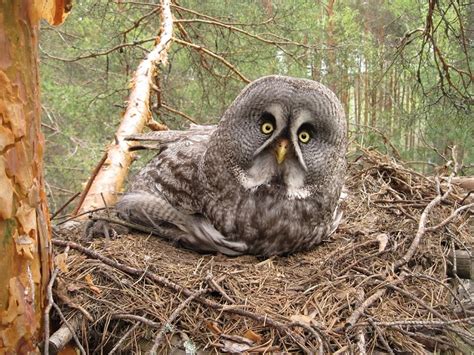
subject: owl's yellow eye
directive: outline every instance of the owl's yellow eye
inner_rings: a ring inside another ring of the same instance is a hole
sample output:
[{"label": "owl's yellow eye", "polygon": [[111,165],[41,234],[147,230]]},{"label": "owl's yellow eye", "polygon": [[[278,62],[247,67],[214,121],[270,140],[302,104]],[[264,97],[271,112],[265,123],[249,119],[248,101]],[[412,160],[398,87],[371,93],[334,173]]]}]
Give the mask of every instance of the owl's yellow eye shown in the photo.
[{"label": "owl's yellow eye", "polygon": [[310,141],[311,137],[310,133],[308,131],[304,130],[303,130],[298,133],[298,139],[303,143],[308,143]]},{"label": "owl's yellow eye", "polygon": [[274,131],[274,127],[272,123],[268,122],[263,122],[261,126],[261,131],[262,133],[267,135],[273,132]]}]

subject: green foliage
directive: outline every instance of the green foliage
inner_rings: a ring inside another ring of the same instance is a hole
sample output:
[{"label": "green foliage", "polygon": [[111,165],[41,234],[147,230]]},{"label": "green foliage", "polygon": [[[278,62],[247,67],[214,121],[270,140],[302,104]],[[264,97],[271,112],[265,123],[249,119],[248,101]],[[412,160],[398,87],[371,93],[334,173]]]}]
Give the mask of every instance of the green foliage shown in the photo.
[{"label": "green foliage", "polygon": [[[472,87],[463,72],[470,73],[469,60],[472,50],[463,45],[462,36],[472,16],[472,7],[449,1],[434,8],[432,19],[431,42],[424,36],[430,2],[401,0],[387,2],[354,0],[329,2],[267,0],[257,1],[209,1],[185,0],[179,5],[198,14],[176,7],[172,9],[176,20],[189,20],[175,25],[174,35],[182,40],[202,46],[228,61],[237,70],[250,80],[269,74],[280,74],[311,78],[329,85],[343,101],[354,138],[361,144],[387,149],[380,134],[364,126],[373,126],[389,138],[405,159],[441,163],[438,152],[447,153],[448,146],[457,145],[460,159],[466,164],[472,164],[474,155],[474,123],[471,116]],[[153,46],[159,26],[159,12],[153,3],[98,0],[76,1],[72,12],[65,24],[58,28],[43,25],[40,51],[43,106],[47,147],[46,160],[47,180],[58,204],[71,192],[79,190],[102,155],[105,145],[112,140],[126,104],[130,79],[139,62]],[[169,106],[193,117],[202,124],[216,122],[224,110],[245,85],[228,66],[204,53],[173,42],[168,58],[170,64],[160,69],[161,99]],[[154,116],[172,128],[183,128],[189,124],[185,119],[162,108]],[[433,53],[441,53],[448,66],[448,75],[439,59]],[[220,21],[221,25],[212,24],[208,21]]]}]

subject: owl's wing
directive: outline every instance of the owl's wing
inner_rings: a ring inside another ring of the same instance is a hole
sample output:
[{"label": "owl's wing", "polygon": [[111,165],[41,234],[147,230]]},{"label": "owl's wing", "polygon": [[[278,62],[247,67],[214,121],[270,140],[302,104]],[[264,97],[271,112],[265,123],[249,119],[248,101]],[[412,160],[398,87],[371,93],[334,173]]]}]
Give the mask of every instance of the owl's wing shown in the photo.
[{"label": "owl's wing", "polygon": [[317,238],[321,239],[324,237],[328,237],[334,233],[338,227],[341,222],[343,215],[343,211],[340,207],[342,202],[347,199],[348,191],[345,186],[343,186],[335,209],[334,210],[331,222],[325,227],[326,229],[325,231],[321,230],[321,227],[317,227],[315,230],[316,235],[318,236]]},{"label": "owl's wing", "polygon": [[204,138],[208,138],[212,134],[216,128],[216,125],[201,125],[191,124],[188,130],[177,130],[155,131],[139,134],[125,136],[125,140],[132,141],[139,141],[156,142],[156,144],[165,144],[176,143],[187,140],[190,138],[199,138],[200,135]]},{"label": "owl's wing", "polygon": [[217,126],[201,126],[193,125],[188,131],[163,131],[131,136],[129,140],[153,142],[160,151],[135,178],[132,182],[129,190],[116,205],[119,216],[134,223],[151,227],[164,237],[179,242],[189,248],[204,252],[219,252],[229,255],[239,255],[245,253],[247,247],[244,243],[228,241],[201,212],[200,183],[198,178],[198,170],[200,161],[206,150],[208,141]]},{"label": "owl's wing", "polygon": [[184,213],[173,207],[162,195],[154,195],[144,192],[136,192],[127,194],[117,203],[116,208],[120,217],[134,223],[151,227],[156,230],[157,234],[182,244],[186,247],[203,252],[219,252],[228,255],[234,256],[244,254],[247,248],[245,243],[228,241],[220,232],[215,229],[208,219],[201,215],[197,214],[190,215]]},{"label": "owl's wing", "polygon": [[125,140],[128,141],[140,142],[130,147],[128,151],[149,150],[157,150],[159,151],[170,144],[177,144],[178,148],[183,142],[188,147],[195,149],[195,146],[191,143],[206,141],[215,129],[215,125],[204,126],[192,124],[188,130],[182,131],[175,130],[155,131],[145,133],[125,136]]},{"label": "owl's wing", "polygon": [[128,192],[143,191],[153,194],[162,194],[174,207],[183,212],[190,213],[200,212],[199,200],[197,194],[199,183],[197,176],[197,172],[200,161],[206,150],[209,139],[217,126],[202,126],[192,125],[188,131],[176,131],[172,130],[151,132],[128,137],[127,139],[142,142],[151,142],[152,146],[143,146],[146,148],[159,150],[158,154],[132,179]]}]

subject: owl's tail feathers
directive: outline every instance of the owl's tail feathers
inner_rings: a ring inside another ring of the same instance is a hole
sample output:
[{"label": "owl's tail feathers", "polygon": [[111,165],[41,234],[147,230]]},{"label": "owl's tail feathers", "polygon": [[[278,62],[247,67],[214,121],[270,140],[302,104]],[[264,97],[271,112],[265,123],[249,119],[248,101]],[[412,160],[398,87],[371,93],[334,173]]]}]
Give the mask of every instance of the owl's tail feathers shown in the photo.
[{"label": "owl's tail feathers", "polygon": [[[157,234],[182,244],[188,248],[202,252],[219,252],[228,255],[241,255],[245,253],[247,248],[245,243],[228,241],[205,217],[197,215],[191,215],[180,212],[175,208],[162,196],[154,195],[144,192],[135,192],[124,195],[121,200],[117,203],[116,207],[119,217],[127,220],[133,223],[150,227],[156,229]],[[170,228],[162,225],[164,221],[177,227],[178,229]]]},{"label": "owl's tail feathers", "polygon": [[339,225],[342,219],[343,213],[342,209],[339,208],[339,206],[337,206],[334,211],[333,216],[332,223],[330,224],[330,228],[328,234],[328,236],[332,235],[335,232]]},{"label": "owl's tail feathers", "polygon": [[349,191],[347,190],[346,186],[343,186],[341,192],[337,205],[333,213],[332,220],[328,234],[328,236],[332,235],[335,232],[342,220],[343,215],[343,211],[340,207],[342,202],[348,198]]},{"label": "owl's tail feathers", "polygon": [[247,245],[242,242],[238,242],[228,241],[211,223],[207,218],[198,215],[190,216],[190,223],[185,227],[190,228],[189,233],[195,240],[197,245],[203,246],[207,246],[207,251],[213,251],[232,256],[235,256],[245,254],[247,250]]}]

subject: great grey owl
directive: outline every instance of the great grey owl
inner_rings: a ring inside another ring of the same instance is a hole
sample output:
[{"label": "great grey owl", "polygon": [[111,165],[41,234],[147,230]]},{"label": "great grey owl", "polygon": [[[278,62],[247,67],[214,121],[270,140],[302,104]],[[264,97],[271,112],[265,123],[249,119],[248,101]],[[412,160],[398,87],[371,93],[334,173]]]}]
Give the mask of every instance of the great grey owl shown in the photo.
[{"label": "great grey owl", "polygon": [[187,131],[163,131],[142,135],[140,139],[157,142],[159,152],[133,180],[129,190],[118,203],[116,208],[120,217],[134,223],[152,227],[162,236],[177,242],[191,249],[203,252],[219,252],[229,255],[253,254],[264,256],[284,254],[311,248],[333,232],[338,226],[342,214],[338,207],[346,167],[345,156],[347,143],[345,118],[342,106],[332,91],[316,81],[280,76],[267,76],[253,82],[246,87],[225,112],[217,126],[193,126]]}]

